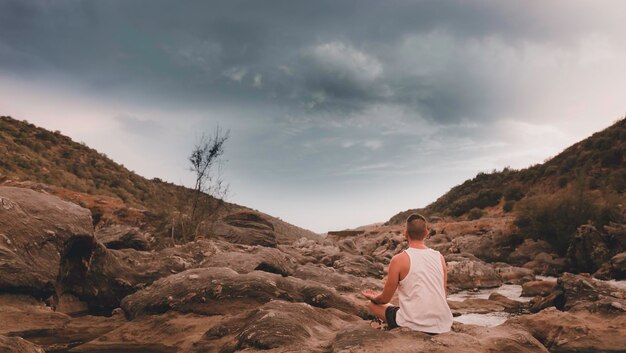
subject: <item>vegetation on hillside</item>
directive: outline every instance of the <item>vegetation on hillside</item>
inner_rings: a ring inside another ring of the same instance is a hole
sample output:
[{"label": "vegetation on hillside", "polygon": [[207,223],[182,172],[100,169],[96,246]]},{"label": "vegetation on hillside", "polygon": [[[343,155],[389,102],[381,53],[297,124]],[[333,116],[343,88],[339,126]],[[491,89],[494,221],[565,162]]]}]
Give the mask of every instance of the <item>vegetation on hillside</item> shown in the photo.
[{"label": "vegetation on hillside", "polygon": [[[566,149],[558,155],[542,164],[537,164],[523,170],[515,170],[508,168],[490,173],[479,173],[476,177],[456,186],[424,209],[404,211],[392,217],[388,223],[397,224],[402,223],[409,213],[418,211],[430,215],[476,218],[481,215],[480,210],[501,205],[504,212],[515,212],[520,225],[530,224],[524,231],[553,240],[555,244],[562,244],[565,232],[571,236],[574,225],[589,222],[600,224],[613,220],[621,221],[624,216],[624,193],[626,189],[626,118],[618,121],[611,126]],[[552,223],[556,229],[546,229],[538,226],[546,222]],[[580,204],[580,200],[584,200],[589,208],[583,209],[573,207]],[[575,203],[572,199],[573,195],[583,195],[583,199],[578,198]],[[560,225],[554,224],[554,218],[569,225]],[[550,214],[551,220],[542,219]],[[571,217],[578,219],[572,222]]]},{"label": "vegetation on hillside", "polygon": [[[150,180],[146,179],[116,163],[105,155],[81,143],[75,142],[58,131],[52,132],[24,121],[19,121],[3,115],[0,119],[0,174],[6,178],[38,182],[89,195],[100,195],[104,197],[91,203],[84,196],[79,199],[75,197],[68,197],[91,209],[95,223],[111,220],[113,216],[118,220],[129,222],[135,221],[137,226],[149,225],[157,232],[183,238],[183,234],[176,235],[174,223],[180,224],[181,215],[188,213],[191,206],[189,200],[196,199],[194,190],[162,181],[157,178]],[[106,207],[105,202],[109,204],[115,203],[121,205],[112,217],[102,217]],[[201,204],[210,205],[221,201],[202,193]],[[71,193],[67,191],[59,191],[66,196]],[[142,217],[136,216],[138,210]]]}]

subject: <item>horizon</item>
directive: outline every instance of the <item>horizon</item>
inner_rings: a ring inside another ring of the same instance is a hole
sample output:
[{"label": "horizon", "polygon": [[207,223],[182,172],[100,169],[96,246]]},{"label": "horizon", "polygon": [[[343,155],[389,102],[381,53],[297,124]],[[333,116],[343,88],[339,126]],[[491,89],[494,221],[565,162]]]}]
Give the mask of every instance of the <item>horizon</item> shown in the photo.
[{"label": "horizon", "polygon": [[217,123],[232,134],[225,147],[223,175],[232,192],[225,200],[255,209],[319,233],[386,221],[400,211],[426,206],[453,187],[480,173],[508,167],[520,169],[542,162],[625,116],[626,81],[614,79],[626,75],[626,49],[620,15],[626,4],[613,1],[594,3],[559,1],[541,6],[486,1],[469,4],[460,2],[378,3],[289,3],[275,2],[191,3],[189,7],[172,8],[167,3],[83,2],[7,2],[0,3],[0,74],[1,114],[51,130],[59,130],[77,142],[83,142],[140,175],[191,187],[193,175],[186,170],[187,158],[200,133],[211,134]]}]

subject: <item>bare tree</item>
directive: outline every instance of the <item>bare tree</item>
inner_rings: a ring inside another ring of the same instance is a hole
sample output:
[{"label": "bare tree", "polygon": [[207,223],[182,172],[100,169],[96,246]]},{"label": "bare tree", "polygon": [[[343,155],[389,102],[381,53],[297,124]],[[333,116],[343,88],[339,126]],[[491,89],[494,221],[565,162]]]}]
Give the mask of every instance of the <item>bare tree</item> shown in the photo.
[{"label": "bare tree", "polygon": [[220,205],[223,204],[223,199],[227,194],[228,190],[228,186],[223,180],[220,172],[223,161],[221,158],[224,153],[224,145],[229,137],[229,131],[223,131],[218,125],[212,135],[208,137],[203,134],[195,145],[188,159],[190,164],[189,170],[195,174],[195,182],[192,199],[190,203],[191,208],[190,212],[178,212],[178,223],[174,220],[172,224],[172,238],[174,241],[174,235],[175,223],[179,224],[181,237],[183,242],[187,242],[187,234],[193,238],[197,237],[201,226],[205,225],[217,212]]}]

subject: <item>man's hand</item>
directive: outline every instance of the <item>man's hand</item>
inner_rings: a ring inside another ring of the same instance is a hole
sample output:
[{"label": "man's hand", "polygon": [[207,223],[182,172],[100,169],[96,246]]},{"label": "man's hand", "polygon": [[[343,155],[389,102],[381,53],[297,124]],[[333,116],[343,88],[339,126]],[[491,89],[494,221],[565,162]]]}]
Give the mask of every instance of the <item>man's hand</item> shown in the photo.
[{"label": "man's hand", "polygon": [[379,294],[370,289],[366,289],[368,290],[363,290],[361,293],[364,297],[370,300],[372,300],[378,296]]}]

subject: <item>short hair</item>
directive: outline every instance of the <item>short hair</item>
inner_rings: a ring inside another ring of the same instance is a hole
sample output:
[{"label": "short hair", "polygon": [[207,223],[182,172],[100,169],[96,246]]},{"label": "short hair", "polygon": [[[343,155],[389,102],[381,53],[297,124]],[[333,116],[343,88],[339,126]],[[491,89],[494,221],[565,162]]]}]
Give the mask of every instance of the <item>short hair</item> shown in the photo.
[{"label": "short hair", "polygon": [[406,231],[410,239],[415,240],[423,240],[427,233],[427,221],[425,217],[418,213],[414,213],[409,216],[406,221]]}]

